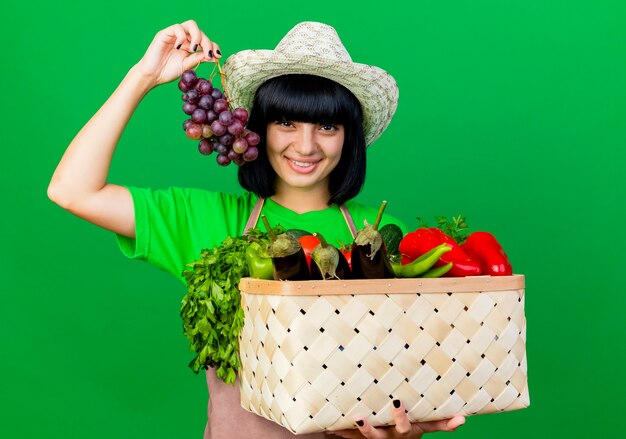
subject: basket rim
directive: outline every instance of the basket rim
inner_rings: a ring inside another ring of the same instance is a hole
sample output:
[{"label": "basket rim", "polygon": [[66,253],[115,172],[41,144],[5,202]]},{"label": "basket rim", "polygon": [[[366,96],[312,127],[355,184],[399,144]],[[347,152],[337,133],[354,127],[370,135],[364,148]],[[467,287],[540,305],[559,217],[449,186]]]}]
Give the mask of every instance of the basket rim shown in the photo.
[{"label": "basket rim", "polygon": [[525,289],[525,276],[520,274],[515,274],[510,276],[477,276],[434,278],[413,278],[334,280],[282,281],[272,280],[263,280],[246,277],[241,279],[239,285],[239,291],[250,294],[290,296],[325,295],[387,294],[405,294],[470,293],[496,291],[521,290]]}]

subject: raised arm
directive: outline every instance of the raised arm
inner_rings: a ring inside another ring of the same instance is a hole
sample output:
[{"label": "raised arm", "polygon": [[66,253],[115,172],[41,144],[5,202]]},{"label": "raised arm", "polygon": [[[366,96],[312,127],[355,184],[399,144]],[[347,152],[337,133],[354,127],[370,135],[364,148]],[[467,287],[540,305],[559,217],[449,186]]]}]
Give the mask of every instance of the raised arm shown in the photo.
[{"label": "raised arm", "polygon": [[130,70],[112,95],[80,131],[69,145],[55,171],[48,188],[48,195],[51,200],[72,213],[94,224],[129,237],[135,237],[135,224],[132,198],[126,188],[107,182],[111,161],[124,128],[144,96],[154,87],[175,80],[185,69],[192,68],[202,62],[210,61],[219,56],[219,46],[208,39],[193,20],[179,24],[175,24],[157,33],[141,60]]}]

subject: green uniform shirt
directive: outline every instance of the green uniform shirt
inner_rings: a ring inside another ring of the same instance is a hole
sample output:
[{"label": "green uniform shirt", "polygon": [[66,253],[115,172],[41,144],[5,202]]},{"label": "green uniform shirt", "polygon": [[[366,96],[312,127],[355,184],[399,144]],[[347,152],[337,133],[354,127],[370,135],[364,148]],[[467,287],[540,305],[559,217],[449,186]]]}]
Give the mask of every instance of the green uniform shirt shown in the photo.
[{"label": "green uniform shirt", "polygon": [[[219,245],[227,236],[235,237],[242,235],[247,221],[257,199],[256,195],[249,193],[239,195],[206,191],[201,189],[173,188],[158,190],[128,187],[134,203],[136,228],[136,239],[116,235],[121,250],[128,257],[143,260],[171,273],[184,282],[182,272],[186,265],[199,259],[201,250]],[[337,206],[332,206],[322,210],[298,214],[268,199],[261,210],[272,226],[281,225],[287,229],[295,228],[322,234],[329,243],[337,244],[337,239],[350,244],[353,240],[345,219]],[[358,230],[363,226],[365,220],[371,224],[375,221],[379,208],[370,208],[350,199],[345,205],[349,211]],[[384,214],[380,225],[395,223],[406,233],[406,226],[396,218]],[[258,227],[265,231],[263,224],[259,222]]]}]

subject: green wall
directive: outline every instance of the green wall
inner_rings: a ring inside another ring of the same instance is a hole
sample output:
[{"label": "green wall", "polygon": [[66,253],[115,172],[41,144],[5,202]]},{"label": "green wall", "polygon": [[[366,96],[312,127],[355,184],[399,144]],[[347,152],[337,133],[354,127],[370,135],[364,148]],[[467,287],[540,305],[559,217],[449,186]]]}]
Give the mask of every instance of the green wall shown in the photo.
[{"label": "green wall", "polygon": [[[334,25],[356,61],[381,65],[395,76],[400,86],[399,110],[389,129],[369,151],[368,183],[359,200],[372,205],[388,199],[388,209],[416,228],[416,217],[464,214],[472,228],[493,231],[508,251],[516,272],[527,275],[528,363],[532,407],[519,412],[473,417],[453,436],[458,438],[599,437],[620,437],[624,390],[626,284],[623,277],[624,255],[626,112],[626,7],[624,1],[439,1],[391,2],[319,0],[306,5],[284,1],[189,2],[141,1],[78,2],[4,1],[0,9],[3,19],[0,94],[2,98],[0,169],[2,200],[0,255],[0,436],[8,438],[199,438],[203,430],[207,398],[203,377],[194,375],[186,366],[191,357],[177,311],[185,288],[170,276],[146,264],[124,259],[112,235],[68,214],[46,199],[46,185],[65,147],[143,53],[156,30],[192,17],[220,45],[225,56],[246,48],[272,48],[297,21],[316,20]],[[181,129],[180,93],[172,82],[146,97],[122,138],[109,180],[117,183],[157,187],[176,185],[236,191],[235,166],[223,169],[198,154]]]}]

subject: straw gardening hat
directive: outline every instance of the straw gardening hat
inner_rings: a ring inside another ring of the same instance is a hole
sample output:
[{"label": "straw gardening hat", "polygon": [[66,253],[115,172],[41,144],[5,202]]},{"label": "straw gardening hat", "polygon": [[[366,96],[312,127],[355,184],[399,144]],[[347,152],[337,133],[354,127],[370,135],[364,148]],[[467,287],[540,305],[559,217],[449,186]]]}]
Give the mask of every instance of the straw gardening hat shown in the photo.
[{"label": "straw gardening hat", "polygon": [[247,50],[231,55],[224,64],[225,85],[234,106],[250,109],[257,89],[262,83],[271,78],[287,74],[307,74],[321,76],[332,80],[344,86],[354,94],[363,107],[365,141],[368,146],[375,141],[388,126],[396,110],[398,98],[398,87],[393,77],[380,68],[363,64],[354,63],[334,28],[325,24],[314,22],[303,22],[298,24],[285,35],[274,50]]}]

